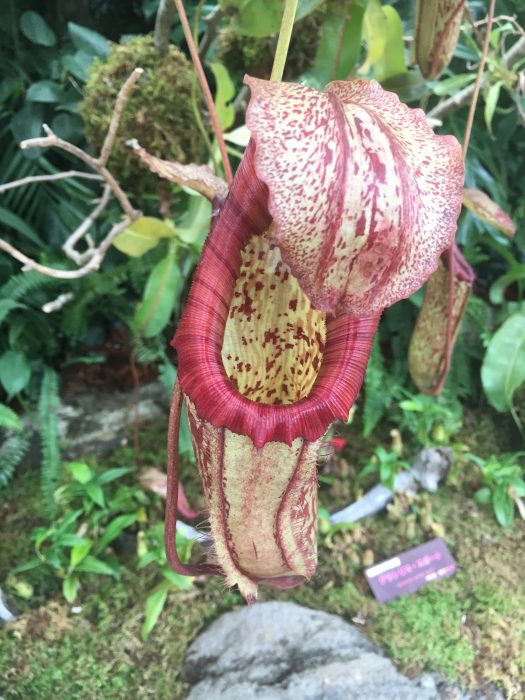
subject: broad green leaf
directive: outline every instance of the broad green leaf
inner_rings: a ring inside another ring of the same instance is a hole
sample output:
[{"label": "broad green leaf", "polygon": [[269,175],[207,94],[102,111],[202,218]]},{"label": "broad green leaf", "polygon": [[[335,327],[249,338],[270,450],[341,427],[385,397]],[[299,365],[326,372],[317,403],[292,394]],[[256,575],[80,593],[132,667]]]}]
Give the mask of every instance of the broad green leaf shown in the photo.
[{"label": "broad green leaf", "polygon": [[266,0],[264,3],[259,0],[220,0],[218,5],[232,17],[236,31],[240,34],[256,37],[262,37],[269,36],[277,32],[279,29],[283,6],[281,0]]},{"label": "broad green leaf", "polygon": [[374,65],[374,78],[380,82],[383,82],[405,73],[406,71],[404,42],[403,39],[403,29],[401,19],[394,7],[390,6],[386,6],[381,9],[386,20],[386,42],[382,53]]},{"label": "broad green leaf", "polygon": [[86,491],[94,503],[95,503],[101,507],[104,507],[105,505],[104,493],[100,485],[92,482],[86,484]]},{"label": "broad green leaf", "polygon": [[28,384],[31,374],[31,370],[25,354],[21,352],[12,350],[7,350],[0,358],[0,382],[7,393],[9,400],[22,391]]},{"label": "broad green leaf", "polygon": [[75,480],[82,484],[88,483],[93,477],[93,472],[87,464],[80,462],[73,462],[66,465],[71,474]]},{"label": "broad green leaf", "polygon": [[124,514],[116,517],[107,525],[101,538],[97,545],[96,552],[100,553],[126,529],[135,523],[137,519],[137,515],[133,513],[134,514]]},{"label": "broad green leaf", "polygon": [[498,484],[494,489],[492,498],[494,513],[499,524],[504,527],[508,527],[512,525],[514,520],[514,503],[508,492],[508,484]]},{"label": "broad green leaf", "polygon": [[70,572],[74,570],[77,566],[87,555],[93,547],[93,543],[91,540],[87,540],[83,543],[75,546],[71,549],[70,556]]},{"label": "broad green leaf", "polygon": [[348,79],[358,60],[360,53],[362,26],[365,9],[363,2],[346,0],[338,0],[329,5],[323,23],[319,42],[313,67],[310,73],[315,79],[318,88],[335,79]]},{"label": "broad green leaf", "polygon": [[77,594],[79,584],[78,579],[74,576],[69,576],[64,579],[63,584],[63,593],[64,597],[68,603],[72,603],[75,599]]},{"label": "broad green leaf", "polygon": [[517,313],[507,319],[491,339],[484,358],[481,373],[482,383],[489,402],[499,411],[506,411],[513,408],[512,400],[514,392],[525,380],[525,313]]},{"label": "broad green leaf", "polygon": [[51,47],[56,46],[56,36],[54,32],[45,21],[41,15],[33,11],[25,11],[20,18],[20,28],[25,37],[35,44],[42,46]]},{"label": "broad green leaf", "polygon": [[162,238],[170,238],[174,237],[176,233],[174,228],[169,224],[159,219],[152,217],[141,217],[135,221],[123,232],[114,240],[113,245],[122,252],[132,257],[140,257],[148,251],[156,246]]},{"label": "broad green leaf", "polygon": [[168,255],[156,265],[151,272],[146,285],[143,299],[137,308],[132,324],[138,333],[147,338],[152,337],[161,332],[168,322],[175,305],[177,290],[181,282],[180,272],[178,268],[176,250],[174,246],[170,246]]},{"label": "broad green leaf", "polygon": [[484,116],[486,125],[489,132],[492,136],[492,122],[495,110],[498,102],[503,81],[498,81],[489,87],[485,94],[485,101]]},{"label": "broad green leaf", "polygon": [[[280,0],[243,0],[219,0],[219,4],[228,16],[232,17],[237,33],[254,37],[265,37],[278,33],[280,26],[284,3]],[[323,0],[299,0],[295,20],[298,21],[309,14],[322,4]]]},{"label": "broad green leaf", "polygon": [[76,572],[90,573],[104,575],[109,575],[119,579],[120,574],[119,569],[111,566],[105,562],[89,554],[80,562],[76,568]]},{"label": "broad green leaf", "polygon": [[110,44],[107,39],[100,34],[90,29],[81,26],[69,21],[68,26],[69,33],[74,44],[77,49],[84,51],[88,54],[102,58],[106,58],[110,51]]},{"label": "broad green leaf", "polygon": [[229,104],[235,96],[235,87],[231,79],[227,69],[222,63],[211,63],[210,67],[215,77],[216,85],[215,105],[221,128],[225,130],[231,127],[235,119],[235,111],[233,105]]},{"label": "broad green leaf", "polygon": [[31,102],[52,103],[60,102],[63,98],[63,92],[61,86],[56,82],[49,80],[43,80],[32,83],[27,91],[26,96],[27,100]]},{"label": "broad green leaf", "polygon": [[169,589],[169,583],[162,583],[146,600],[146,606],[145,619],[141,629],[141,635],[142,639],[146,639],[156,624],[161,613],[164,607]]}]

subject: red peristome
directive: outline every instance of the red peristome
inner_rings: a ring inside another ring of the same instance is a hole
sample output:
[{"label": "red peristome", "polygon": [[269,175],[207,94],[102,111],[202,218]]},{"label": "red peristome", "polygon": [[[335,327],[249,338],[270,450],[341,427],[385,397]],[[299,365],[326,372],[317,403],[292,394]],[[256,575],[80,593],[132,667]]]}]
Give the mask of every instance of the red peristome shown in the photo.
[{"label": "red peristome", "polygon": [[242,249],[252,235],[263,233],[272,222],[268,209],[268,187],[258,178],[254,165],[255,144],[251,142],[239,167],[229,194],[218,215],[214,220],[195,274],[186,310],[172,342],[179,355],[179,379],[184,393],[196,407],[199,417],[218,427],[225,427],[235,433],[249,436],[257,448],[273,440],[290,444],[299,436],[312,443],[322,436],[333,421],[340,419],[345,420],[361,386],[380,314],[376,312],[364,318],[358,318],[348,313],[326,319],[326,345],[319,374],[308,396],[286,406],[262,404],[248,399],[240,394],[227,377],[221,356],[224,332],[236,279],[239,274]]}]

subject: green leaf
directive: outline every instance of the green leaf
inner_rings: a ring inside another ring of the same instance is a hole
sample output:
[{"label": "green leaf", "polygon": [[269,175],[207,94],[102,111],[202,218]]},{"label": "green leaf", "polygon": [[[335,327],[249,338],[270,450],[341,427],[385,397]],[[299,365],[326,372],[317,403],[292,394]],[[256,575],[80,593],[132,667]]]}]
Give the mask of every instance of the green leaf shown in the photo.
[{"label": "green leaf", "polygon": [[495,280],[491,286],[489,292],[489,297],[492,304],[501,304],[504,302],[506,289],[514,282],[524,280],[525,278],[525,265],[521,265],[517,264],[515,267]]},{"label": "green leaf", "polygon": [[61,536],[55,539],[56,544],[66,547],[75,547],[83,545],[91,540],[74,533],[66,533]]},{"label": "green leaf", "polygon": [[69,33],[74,44],[77,49],[84,51],[88,54],[96,56],[100,58],[106,58],[110,51],[110,44],[101,34],[69,21],[68,26]]},{"label": "green leaf", "polygon": [[56,46],[56,36],[54,32],[45,21],[41,15],[33,11],[25,11],[20,18],[20,28],[25,37],[35,44],[42,46],[51,47]]},{"label": "green leaf", "polygon": [[76,572],[90,573],[104,575],[109,575],[119,579],[120,574],[119,569],[111,566],[105,562],[89,554],[84,559],[76,568]]},{"label": "green leaf", "polygon": [[384,54],[388,38],[388,21],[379,0],[369,0],[363,19],[363,35],[366,41],[367,47],[367,56],[365,61],[358,71],[359,74],[366,75]]},{"label": "green leaf", "polygon": [[50,80],[43,80],[32,83],[27,91],[26,96],[27,100],[31,102],[53,103],[60,102],[64,96],[60,85]]},{"label": "green leaf", "polygon": [[2,207],[0,207],[0,223],[14,229],[19,233],[23,235],[36,245],[41,247],[42,243],[37,233],[22,219],[17,215]]},{"label": "green leaf", "polygon": [[118,516],[107,525],[101,538],[97,545],[96,552],[100,553],[126,529],[135,523],[137,519],[137,515],[133,513],[134,514],[125,514]]},{"label": "green leaf", "polygon": [[73,478],[79,483],[84,484],[88,483],[93,477],[93,472],[87,464],[79,462],[73,462],[66,465],[66,467],[70,472]]},{"label": "green leaf", "polygon": [[235,118],[235,111],[233,105],[229,104],[235,97],[235,87],[226,67],[220,63],[211,63],[210,67],[214,75],[217,89],[216,88],[215,103],[217,113],[222,130],[226,130],[233,125]]},{"label": "green leaf", "polygon": [[176,234],[175,229],[169,224],[157,218],[151,217],[140,217],[121,233],[116,238],[113,243],[116,248],[122,252],[132,257],[140,257],[148,251],[156,246],[162,238],[173,238]]},{"label": "green leaf", "polygon": [[31,370],[25,354],[21,352],[12,350],[7,350],[0,358],[0,382],[7,393],[9,400],[21,392],[27,385],[31,376]]},{"label": "green leaf", "polygon": [[495,487],[493,494],[493,507],[496,518],[499,524],[503,527],[508,527],[512,525],[514,521],[514,503],[508,492],[508,485],[500,484]]},{"label": "green leaf", "polygon": [[70,572],[72,572],[77,566],[87,555],[93,547],[93,541],[86,539],[83,543],[75,546],[71,549],[70,556]]},{"label": "green leaf", "polygon": [[475,80],[476,76],[476,73],[467,73],[463,74],[455,75],[449,78],[441,80],[433,85],[433,93],[438,96],[450,95],[454,94],[461,89]]},{"label": "green leaf", "polygon": [[168,255],[155,266],[148,277],[142,302],[137,307],[132,323],[133,328],[141,335],[148,338],[158,335],[164,328],[169,320],[175,304],[178,289],[181,283],[181,277],[177,262],[176,250],[174,246],[170,246]]},{"label": "green leaf", "polygon": [[32,570],[39,567],[43,564],[42,560],[38,558],[34,558],[24,563],[19,565],[12,569],[12,573],[16,574],[17,573],[21,573],[27,571]]},{"label": "green leaf", "polygon": [[93,502],[103,508],[105,506],[104,493],[100,485],[92,482],[86,484],[86,491]]},{"label": "green leaf", "polygon": [[28,308],[24,305],[19,303],[11,299],[0,299],[0,325],[10,312],[12,310],[16,308]]},{"label": "green leaf", "polygon": [[70,575],[64,579],[63,584],[63,593],[64,597],[68,603],[73,603],[76,597],[79,585],[78,579],[74,576]]},{"label": "green leaf", "polygon": [[489,87],[485,94],[485,101],[484,116],[488,131],[493,136],[492,127],[492,122],[494,114],[499,98],[501,88],[503,84],[503,81],[498,81]]},{"label": "green leaf", "polygon": [[483,387],[489,401],[493,407],[502,412],[513,409],[512,401],[514,392],[525,380],[525,314],[519,312],[508,318],[492,338],[486,352],[481,370],[481,376]]},{"label": "green leaf", "polygon": [[135,467],[122,467],[120,468],[115,468],[107,470],[97,477],[97,481],[100,485],[104,485],[119,478],[124,475],[135,471]]},{"label": "green leaf", "polygon": [[170,587],[169,583],[162,583],[146,600],[146,606],[145,619],[141,629],[141,635],[142,639],[146,639],[156,624],[165,604],[168,592]]},{"label": "green leaf", "polygon": [[182,575],[175,572],[168,566],[162,567],[162,572],[165,579],[171,584],[177,588],[183,590],[191,590],[193,585],[193,578],[191,577]]},{"label": "green leaf", "polygon": [[359,58],[360,53],[362,26],[365,9],[363,3],[358,1],[350,3],[346,0],[337,0],[329,4],[321,30],[321,34],[311,75],[313,75],[319,88],[334,79],[346,79],[354,68]]},{"label": "green leaf", "polygon": [[0,403],[0,427],[3,428],[19,432],[23,429],[23,423],[17,414],[11,409],[7,406]]},{"label": "green leaf", "polygon": [[488,487],[483,487],[474,493],[474,500],[478,503],[482,505],[486,505],[490,503],[491,497],[491,489]]},{"label": "green leaf", "polygon": [[394,7],[390,6],[385,6],[381,9],[386,20],[386,39],[383,52],[374,65],[374,78],[379,81],[383,82],[406,73],[404,41],[403,38],[403,29],[401,19]]}]

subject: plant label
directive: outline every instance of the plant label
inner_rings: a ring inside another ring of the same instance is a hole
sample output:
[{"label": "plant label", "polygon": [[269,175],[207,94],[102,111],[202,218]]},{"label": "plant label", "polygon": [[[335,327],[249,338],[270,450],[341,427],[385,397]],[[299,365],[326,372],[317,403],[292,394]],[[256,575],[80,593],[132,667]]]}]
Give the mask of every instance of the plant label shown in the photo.
[{"label": "plant label", "polygon": [[445,542],[441,538],[437,538],[370,567],[365,570],[365,576],[376,599],[381,603],[385,603],[396,598],[410,594],[418,590],[424,585],[453,575],[457,569],[456,564]]}]

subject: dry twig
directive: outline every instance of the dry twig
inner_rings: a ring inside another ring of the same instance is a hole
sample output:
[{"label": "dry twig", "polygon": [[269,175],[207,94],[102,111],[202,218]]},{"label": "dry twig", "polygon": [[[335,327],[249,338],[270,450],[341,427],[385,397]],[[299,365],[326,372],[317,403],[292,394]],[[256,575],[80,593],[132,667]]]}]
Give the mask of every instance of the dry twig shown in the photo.
[{"label": "dry twig", "polygon": [[[105,185],[100,201],[94,209],[68,237],[62,246],[66,256],[82,267],[75,270],[66,270],[42,265],[29,257],[8,242],[0,239],[0,248],[23,264],[25,269],[31,269],[46,275],[60,279],[77,279],[99,268],[108,250],[116,237],[142,214],[135,209],[115,178],[107,168],[106,164],[113,147],[121,116],[132,90],[143,72],[142,68],[136,68],[127,79],[118,94],[109,126],[99,157],[95,158],[73,144],[60,138],[45,124],[42,126],[46,136],[26,140],[20,143],[21,149],[54,147],[65,151],[76,157],[92,169],[95,173],[85,173],[75,170],[54,174],[28,177],[2,185],[0,192],[21,186],[37,182],[58,180],[68,177],[80,177],[103,181]],[[118,201],[125,215],[123,220],[115,224],[96,247],[88,232],[95,221],[106,208],[112,196]],[[75,248],[83,238],[88,245],[85,251],[80,252]]]}]

